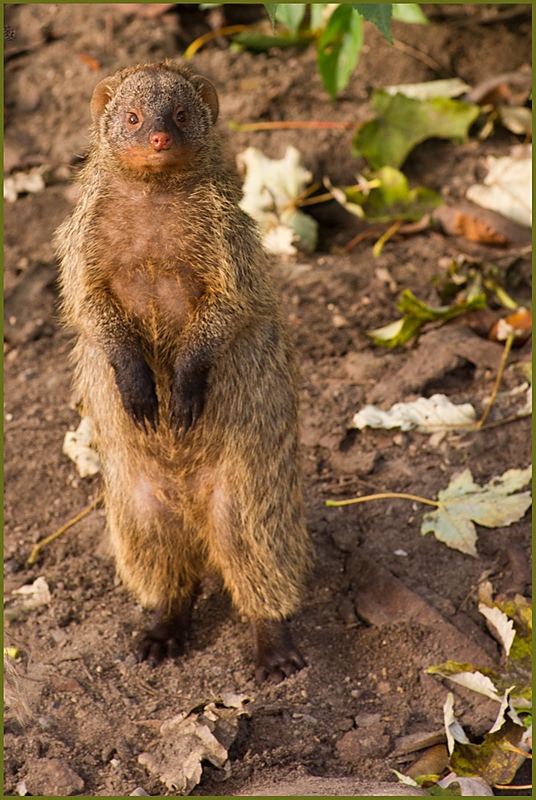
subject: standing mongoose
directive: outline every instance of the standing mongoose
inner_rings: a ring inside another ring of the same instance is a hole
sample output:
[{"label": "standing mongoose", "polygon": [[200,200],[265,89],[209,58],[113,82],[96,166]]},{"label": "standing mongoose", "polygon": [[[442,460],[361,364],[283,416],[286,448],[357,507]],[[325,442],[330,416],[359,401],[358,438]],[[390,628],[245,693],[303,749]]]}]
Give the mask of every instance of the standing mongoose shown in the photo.
[{"label": "standing mongoose", "polygon": [[77,331],[75,385],[84,413],[92,418],[95,442],[103,463],[107,520],[119,573],[144,606],[155,610],[154,622],[135,640],[136,657],[154,664],[182,653],[201,573],[218,572],[239,611],[252,622],[256,679],[278,681],[305,666],[284,620],[295,611],[309,559],[309,541],[304,525],[298,456],[297,369],[254,222],[239,208],[240,192],[232,172],[224,162],[217,130],[218,98],[212,82],[168,61],[125,69],[97,84],[91,101],[93,145],[80,180],[80,197],[74,212],[57,231],[64,320]]}]

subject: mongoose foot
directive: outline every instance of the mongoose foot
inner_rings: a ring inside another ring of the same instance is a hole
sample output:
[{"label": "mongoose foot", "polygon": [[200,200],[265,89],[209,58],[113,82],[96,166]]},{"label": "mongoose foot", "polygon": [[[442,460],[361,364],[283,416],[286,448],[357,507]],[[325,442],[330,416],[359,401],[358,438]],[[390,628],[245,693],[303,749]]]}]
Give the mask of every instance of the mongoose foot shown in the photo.
[{"label": "mongoose foot", "polygon": [[299,650],[294,644],[286,622],[271,620],[252,620],[253,637],[255,656],[255,674],[257,682],[261,683],[267,680],[273,683],[279,683],[289,676],[303,668],[306,664]]},{"label": "mongoose foot", "polygon": [[180,432],[180,440],[184,438],[189,429],[195,429],[198,420],[203,410],[205,397],[205,392],[208,373],[208,368],[199,366],[195,368],[177,368],[170,387],[171,393],[169,403],[169,423],[175,436]]},{"label": "mongoose foot", "polygon": [[157,611],[150,627],[144,630],[136,637],[133,648],[135,656],[138,662],[147,661],[154,667],[158,665],[166,658],[176,658],[183,654],[190,626],[191,604],[171,616]]}]

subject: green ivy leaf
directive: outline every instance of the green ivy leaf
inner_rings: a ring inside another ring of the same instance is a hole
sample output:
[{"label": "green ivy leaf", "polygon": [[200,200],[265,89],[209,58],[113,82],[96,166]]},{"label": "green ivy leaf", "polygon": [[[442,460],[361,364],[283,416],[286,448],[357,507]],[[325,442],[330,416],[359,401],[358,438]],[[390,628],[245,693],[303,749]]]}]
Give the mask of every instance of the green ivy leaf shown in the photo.
[{"label": "green ivy leaf", "polygon": [[425,25],[429,24],[429,21],[418,4],[410,3],[401,3],[392,5],[392,18],[398,21],[413,24],[421,24]]},{"label": "green ivy leaf", "polygon": [[[498,481],[494,479],[482,487],[474,482],[470,470],[467,469],[452,479],[447,489],[439,491],[437,499],[441,505],[437,510],[424,515],[421,530],[422,535],[432,531],[437,539],[452,548],[473,556],[477,557],[475,544],[477,536],[474,522],[490,528],[507,526],[520,519],[531,505],[531,495],[530,491],[509,495],[519,488],[519,480],[527,483],[531,477],[531,470],[510,470]],[[512,472],[519,476],[518,482],[509,479]],[[520,653],[521,659],[525,653]]]},{"label": "green ivy leaf", "polygon": [[[409,290],[404,290],[397,308],[406,313],[404,317],[388,325],[378,329],[367,331],[367,335],[374,339],[376,344],[392,348],[403,345],[413,337],[426,322],[441,320],[447,320],[466,311],[486,308],[486,299],[484,293],[466,302],[451,306],[432,307],[415,298]],[[472,538],[474,527],[469,519],[464,526],[464,541]],[[428,532],[422,528],[422,533]],[[477,555],[471,551],[471,555]]]},{"label": "green ivy leaf", "polygon": [[371,4],[352,4],[355,9],[366,19],[372,22],[389,42],[393,45],[393,41],[390,32],[390,25],[393,5],[388,3],[375,3]]},{"label": "green ivy leaf", "polygon": [[347,86],[351,74],[357,64],[363,41],[363,19],[361,15],[355,12],[351,5],[339,5],[332,14],[318,44],[318,66],[324,85],[333,100],[338,92]]},{"label": "green ivy leaf", "polygon": [[272,26],[272,31],[275,31],[275,21],[278,4],[273,4],[263,3],[263,4],[267,11],[269,15]]},{"label": "green ivy leaf", "polygon": [[316,31],[323,26],[323,10],[327,7],[327,3],[310,3],[310,27],[311,31]]},{"label": "green ivy leaf", "polygon": [[456,742],[450,760],[450,767],[457,775],[472,776],[478,776],[491,785],[496,784],[509,784],[525,758],[509,749],[504,745],[511,744],[518,747],[523,734],[523,728],[515,724],[511,720],[507,720],[500,730],[486,736],[483,743],[479,745]]},{"label": "green ivy leaf", "polygon": [[295,3],[291,4],[275,4],[275,18],[289,29],[294,36],[296,36],[300,25],[305,15],[306,5],[299,3]]},{"label": "green ivy leaf", "polygon": [[373,93],[371,105],[377,118],[364,124],[357,132],[353,142],[353,155],[357,157],[364,156],[376,171],[385,165],[400,167],[413,148],[418,144],[431,137],[446,138],[462,141],[467,137],[469,127],[479,114],[479,106],[444,97],[421,101],[410,98],[399,93],[393,96],[382,90]]}]

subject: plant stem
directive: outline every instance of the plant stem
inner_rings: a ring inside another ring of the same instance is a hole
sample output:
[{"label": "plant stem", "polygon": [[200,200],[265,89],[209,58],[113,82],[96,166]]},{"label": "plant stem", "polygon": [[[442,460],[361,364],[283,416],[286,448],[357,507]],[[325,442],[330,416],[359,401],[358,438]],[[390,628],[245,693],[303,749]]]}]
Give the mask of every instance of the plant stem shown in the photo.
[{"label": "plant stem", "polygon": [[503,372],[505,367],[507,358],[515,338],[515,331],[512,330],[508,335],[505,345],[495,384],[488,404],[481,418],[476,426],[476,430],[479,430],[482,426],[487,416],[496,397],[502,377]]},{"label": "plant stem", "polygon": [[381,250],[386,242],[400,227],[402,223],[402,219],[398,218],[393,224],[380,238],[375,244],[373,248],[373,256],[377,258],[380,254]]},{"label": "plant stem", "polygon": [[348,253],[359,243],[363,240],[371,236],[375,235],[385,228],[386,223],[378,223],[355,236],[344,248],[344,252]]},{"label": "plant stem", "polygon": [[184,53],[184,59],[188,60],[205,44],[215,38],[226,35],[230,35],[248,30],[251,26],[242,24],[240,25],[226,26],[209,32],[196,39],[188,47]]},{"label": "plant stem", "polygon": [[412,500],[426,504],[433,505],[440,508],[442,504],[440,502],[431,500],[410,494],[402,493],[395,493],[387,492],[346,500],[340,501],[326,500],[326,506],[342,506],[351,504],[364,502],[377,499],[399,498]]},{"label": "plant stem", "polygon": [[341,121],[287,121],[239,124],[232,121],[229,124],[232,130],[239,132],[244,132],[268,130],[307,129],[335,129],[339,128],[346,129],[357,129],[363,123],[357,123]]},{"label": "plant stem", "polygon": [[49,543],[66,531],[69,528],[89,513],[104,497],[104,492],[96,498],[97,499],[76,516],[54,533],[40,542],[34,547],[30,556],[26,562],[30,565],[34,564],[38,553],[41,548]]}]

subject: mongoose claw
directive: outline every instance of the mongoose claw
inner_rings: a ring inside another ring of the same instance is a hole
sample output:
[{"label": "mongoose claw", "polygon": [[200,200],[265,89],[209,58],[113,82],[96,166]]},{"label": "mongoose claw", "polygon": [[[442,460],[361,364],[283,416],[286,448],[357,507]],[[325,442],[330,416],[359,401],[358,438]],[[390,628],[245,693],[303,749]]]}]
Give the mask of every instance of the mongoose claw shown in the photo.
[{"label": "mongoose claw", "polygon": [[156,394],[154,377],[148,365],[144,362],[129,370],[120,370],[116,368],[116,382],[125,411],[136,426],[142,429],[147,434],[147,422],[155,432],[159,421],[158,399]]},{"label": "mongoose claw", "polygon": [[151,666],[156,667],[166,658],[176,658],[180,656],[184,653],[185,641],[185,630],[180,626],[175,627],[169,626],[165,626],[161,624],[144,630],[137,636],[134,643],[133,650],[137,662],[148,661]]},{"label": "mongoose claw", "polygon": [[298,648],[294,644],[289,630],[285,621],[256,620],[252,621],[255,655],[255,676],[258,683],[266,681],[276,684],[305,667],[306,663]]},{"label": "mongoose claw", "polygon": [[201,415],[204,407],[206,383],[208,370],[197,370],[199,371],[181,375],[176,373],[170,387],[171,392],[169,404],[169,424],[175,436],[179,435],[180,441],[184,439],[189,429],[194,430]]}]

